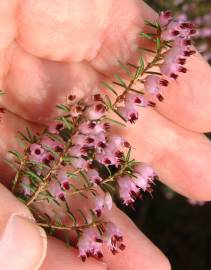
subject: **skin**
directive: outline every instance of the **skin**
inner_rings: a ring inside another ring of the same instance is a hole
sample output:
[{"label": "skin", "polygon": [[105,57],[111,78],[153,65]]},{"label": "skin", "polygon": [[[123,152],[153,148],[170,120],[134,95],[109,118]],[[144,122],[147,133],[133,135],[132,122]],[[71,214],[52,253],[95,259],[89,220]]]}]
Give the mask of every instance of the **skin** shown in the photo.
[{"label": "skin", "polygon": [[[38,131],[47,120],[56,114],[55,105],[64,101],[67,93],[74,92],[81,96],[97,88],[101,79],[111,79],[113,73],[118,69],[116,59],[127,61],[135,57],[135,48],[141,43],[136,38],[139,31],[144,30],[144,19],[152,20],[156,18],[156,13],[140,0],[79,0],[75,1],[63,0],[9,0],[0,2],[0,22],[1,26],[0,43],[0,85],[7,93],[0,101],[6,109],[0,128],[1,137],[0,148],[0,165],[2,182],[7,184],[13,174],[3,161],[8,150],[18,147],[15,137],[18,130],[24,130],[25,125]],[[176,82],[171,83],[164,93],[165,101],[161,103],[154,109],[144,109],[140,111],[141,116],[137,125],[121,131],[136,148],[133,155],[140,161],[146,161],[153,165],[163,182],[178,192],[190,198],[205,201],[211,199],[211,172],[210,168],[211,154],[211,142],[202,134],[211,130],[211,92],[209,88],[211,84],[211,72],[210,68],[200,55],[196,53],[187,63],[188,73],[180,76]],[[104,269],[115,270],[120,269],[169,270],[170,266],[167,259],[135,226],[125,215],[115,208],[112,211],[110,219],[115,221],[124,233],[127,250],[119,255],[113,256],[106,253],[102,263],[90,258],[86,264],[81,264],[75,249],[69,249],[61,241],[51,238],[46,239],[45,233],[34,224],[31,215],[25,207],[13,197],[7,189],[0,185],[0,198],[1,202],[0,219],[0,265],[6,270],[15,269],[36,269],[53,270],[59,268],[63,270],[70,268],[83,270],[94,269]],[[14,224],[14,238],[8,237],[10,230],[9,224]],[[22,230],[23,242],[18,236]],[[14,222],[10,222],[14,216],[18,217]],[[12,254],[13,260],[6,259]],[[30,238],[30,246],[28,241],[23,241]]]}]

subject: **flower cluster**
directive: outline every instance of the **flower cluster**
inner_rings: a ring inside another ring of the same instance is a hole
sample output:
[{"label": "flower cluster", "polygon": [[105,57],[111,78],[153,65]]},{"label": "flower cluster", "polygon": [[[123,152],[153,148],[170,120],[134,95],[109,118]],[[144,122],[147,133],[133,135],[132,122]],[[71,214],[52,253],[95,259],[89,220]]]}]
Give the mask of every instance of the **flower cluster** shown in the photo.
[{"label": "flower cluster", "polygon": [[172,49],[167,52],[164,57],[164,62],[160,68],[162,74],[173,79],[177,79],[180,72],[184,73],[188,72],[184,65],[186,62],[187,57],[189,57],[195,53],[191,45],[191,37],[196,34],[196,29],[194,24],[188,22],[172,21],[169,12],[162,12],[160,18],[160,24],[167,29],[163,32],[161,37],[165,40],[172,41]]},{"label": "flower cluster", "polygon": [[114,223],[110,222],[107,222],[104,227],[105,233],[102,237],[96,229],[92,228],[85,229],[82,236],[79,241],[78,246],[80,254],[82,261],[85,261],[87,257],[91,256],[96,256],[99,258],[103,258],[102,247],[104,243],[114,255],[119,252],[117,251],[120,250],[124,250],[125,246],[122,242],[123,242],[123,238],[122,234],[119,230]]},{"label": "flower cluster", "polygon": [[[157,41],[156,53],[153,61],[144,66],[143,59],[141,59],[142,63],[142,69],[139,69],[139,74],[149,74],[141,81],[144,85],[143,91],[153,96],[156,96],[159,101],[163,100],[162,92],[163,88],[167,87],[171,80],[176,80],[180,73],[186,73],[187,69],[185,66],[187,59],[196,52],[192,46],[191,38],[196,34],[196,28],[193,23],[173,20],[171,13],[167,11],[161,13],[158,21],[158,25],[150,23],[150,25],[156,28],[156,33],[147,37],[153,41]],[[124,102],[124,106],[118,106],[117,109],[118,113],[122,116],[124,120],[134,124],[138,118],[138,111],[137,107],[155,106],[155,103],[146,98],[142,93],[135,92],[131,88],[134,84],[137,78],[135,77],[126,89],[122,99]],[[161,73],[150,71],[154,65],[158,65]]]},{"label": "flower cluster", "polygon": [[197,16],[194,20],[194,21],[197,25],[199,28],[196,35],[195,34],[195,39],[197,43],[197,48],[199,51],[204,57],[208,62],[211,62],[211,51],[210,47],[211,43],[211,10],[210,13],[206,14],[202,16]]},{"label": "flower cluster", "polygon": [[[172,79],[177,79],[179,73],[188,71],[184,66],[186,59],[194,53],[191,44],[190,38],[195,32],[194,26],[188,22],[174,22],[169,12],[165,12],[160,15],[159,21],[155,23],[148,23],[155,31],[151,34],[145,34],[157,48],[150,51],[154,53],[154,59],[146,64],[141,56],[139,66],[129,63],[130,67],[135,68],[135,75],[125,68],[132,77],[128,85],[117,75],[118,82],[114,82],[125,89],[119,95],[112,85],[105,84],[115,95],[114,99],[100,93],[79,99],[71,94],[68,98],[66,104],[57,106],[62,111],[57,118],[49,123],[43,133],[38,136],[32,135],[28,129],[26,135],[22,134],[24,141],[28,142],[23,154],[16,151],[9,151],[16,157],[16,161],[11,165],[18,169],[11,188],[31,210],[41,226],[51,229],[72,230],[77,232],[79,253],[82,260],[85,261],[87,257],[92,256],[103,257],[102,246],[106,245],[114,255],[125,248],[122,234],[115,224],[106,219],[104,214],[112,209],[112,194],[116,191],[124,205],[130,205],[145,192],[151,193],[155,177],[155,173],[151,166],[137,161],[131,157],[131,144],[120,135],[111,133],[113,124],[125,125],[125,122],[135,123],[138,119],[138,107],[155,106],[155,102],[151,101],[145,94],[146,93],[156,96],[159,101],[163,100],[161,93],[163,87],[167,87]],[[89,203],[79,209],[75,209],[69,198],[74,195],[82,198],[89,199]],[[120,117],[120,122],[106,116],[112,112]],[[135,89],[136,82],[142,83],[143,89]],[[45,213],[46,205],[54,210],[50,213]],[[153,71],[154,66],[159,66],[161,73]],[[65,216],[60,215],[65,212]]]},{"label": "flower cluster", "polygon": [[194,42],[195,46],[198,50],[211,65],[211,5],[210,1],[206,1],[200,0],[196,1],[178,0],[165,1],[161,0],[145,0],[157,10],[165,8],[174,10],[174,14],[175,18],[179,21],[185,21],[190,20],[197,25],[197,32],[194,36]]},{"label": "flower cluster", "polygon": [[139,197],[140,195],[140,191],[145,191],[143,192],[149,191],[150,193],[151,189],[151,186],[155,177],[156,176],[154,171],[151,166],[148,165],[143,163],[134,166],[133,175],[133,177],[132,177],[128,175],[120,177],[117,179],[119,187],[120,196],[125,204],[128,205],[134,203],[135,199]]},{"label": "flower cluster", "polygon": [[[148,165],[143,163],[139,163],[130,158],[131,148],[129,142],[119,135],[111,134],[112,124],[108,122],[106,115],[108,108],[107,104],[103,97],[99,94],[95,94],[88,98],[81,99],[61,106],[63,113],[57,119],[49,123],[42,135],[33,138],[33,142],[31,142],[25,152],[25,163],[18,172],[15,185],[18,193],[28,206],[35,205],[47,197],[49,201],[53,200],[62,207],[66,207],[69,212],[72,207],[67,198],[74,194],[81,195],[91,191],[93,195],[91,209],[92,217],[86,216],[87,220],[91,218],[90,224],[99,224],[100,234],[97,228],[93,228],[87,225],[83,231],[80,222],[76,222],[73,229],[79,232],[81,236],[78,243],[79,252],[83,261],[91,255],[100,258],[103,256],[102,251],[102,245],[106,244],[113,254],[115,254],[124,247],[122,234],[116,226],[108,221],[99,221],[103,216],[104,212],[110,211],[112,207],[112,198],[110,192],[110,188],[115,185],[120,197],[125,205],[132,204],[141,193],[146,191],[150,192],[150,187],[154,180],[155,174],[152,168]],[[83,184],[73,185],[73,178],[79,178],[84,180]],[[75,215],[73,210],[71,217]],[[104,167],[104,173],[101,171]]]}]

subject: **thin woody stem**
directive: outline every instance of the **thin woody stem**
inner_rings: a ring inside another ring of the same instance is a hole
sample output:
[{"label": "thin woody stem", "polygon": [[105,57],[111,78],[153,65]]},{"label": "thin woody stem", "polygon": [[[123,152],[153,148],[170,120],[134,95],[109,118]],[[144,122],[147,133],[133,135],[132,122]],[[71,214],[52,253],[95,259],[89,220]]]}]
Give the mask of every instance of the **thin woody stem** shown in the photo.
[{"label": "thin woody stem", "polygon": [[[135,92],[137,92],[141,94],[144,94],[144,92],[139,91],[133,88],[131,88],[128,90]],[[112,83],[122,87],[124,88],[126,87],[121,84],[117,82],[113,81]]]},{"label": "thin woody stem", "polygon": [[95,227],[99,225],[105,224],[105,221],[101,220],[96,220],[91,223],[78,226],[74,225],[74,226],[53,225],[45,223],[35,223],[38,225],[44,228],[54,229],[61,230],[66,230],[70,231],[71,230],[78,231],[91,227]]},{"label": "thin woody stem", "polygon": [[26,149],[25,152],[24,157],[21,162],[20,165],[20,166],[16,174],[12,184],[12,188],[11,190],[14,194],[15,189],[19,179],[20,175],[24,168],[28,159],[28,155],[27,150],[29,149]]},{"label": "thin woody stem", "polygon": [[110,176],[102,181],[102,184],[109,182],[111,182],[115,181],[116,178],[122,175],[128,166],[128,165],[127,161],[122,168],[118,171],[115,173],[113,174],[115,175]]}]

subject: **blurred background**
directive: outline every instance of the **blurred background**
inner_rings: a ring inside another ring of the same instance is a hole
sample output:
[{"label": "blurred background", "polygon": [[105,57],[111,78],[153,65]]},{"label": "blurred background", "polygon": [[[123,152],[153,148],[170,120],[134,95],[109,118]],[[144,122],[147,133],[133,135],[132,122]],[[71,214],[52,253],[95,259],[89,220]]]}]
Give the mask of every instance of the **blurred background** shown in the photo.
[{"label": "blurred background", "polygon": [[[189,200],[175,193],[160,183],[156,183],[153,195],[153,199],[148,196],[142,201],[138,201],[135,206],[135,210],[129,209],[124,209],[137,225],[168,257],[172,265],[172,270],[211,270],[211,203],[201,203]],[[176,17],[193,20],[198,26],[198,33],[195,39],[195,44],[198,49],[203,55],[206,60],[211,64],[211,0],[197,0],[193,1],[187,0],[144,0],[150,5],[158,11],[167,10],[172,10]],[[207,134],[207,136],[211,138],[211,134]]]}]

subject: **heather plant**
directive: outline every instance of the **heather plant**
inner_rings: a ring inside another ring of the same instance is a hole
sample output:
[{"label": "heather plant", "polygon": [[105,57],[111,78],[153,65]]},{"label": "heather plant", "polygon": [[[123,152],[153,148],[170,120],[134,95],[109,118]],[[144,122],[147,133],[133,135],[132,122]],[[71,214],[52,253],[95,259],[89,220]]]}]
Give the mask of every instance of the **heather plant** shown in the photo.
[{"label": "heather plant", "polygon": [[186,20],[190,20],[197,24],[198,29],[197,33],[194,38],[195,45],[200,53],[204,56],[204,57],[209,63],[211,60],[211,5],[210,1],[196,0],[197,1],[181,0],[176,0],[166,1],[161,0],[157,1],[149,0],[148,3],[154,6],[157,11],[162,10],[164,7],[172,11],[176,18]]},{"label": "heather plant", "polygon": [[[95,256],[99,258],[103,257],[103,246],[107,246],[114,255],[125,248],[122,232],[115,224],[107,219],[107,213],[112,207],[112,197],[117,194],[125,206],[132,206],[136,199],[141,197],[144,192],[152,192],[156,175],[152,167],[148,164],[133,159],[133,146],[124,138],[115,133],[113,128],[116,124],[125,129],[129,124],[135,124],[139,117],[139,107],[156,106],[156,102],[162,102],[164,98],[162,94],[163,89],[176,80],[180,74],[188,72],[185,66],[186,62],[195,52],[192,46],[191,39],[196,33],[196,29],[193,23],[180,20],[174,20],[170,12],[161,12],[157,21],[152,22],[146,21],[149,32],[140,34],[141,38],[148,40],[150,47],[139,47],[140,57],[136,63],[119,63],[125,75],[115,75],[115,80],[111,83],[103,82],[103,91],[96,92],[92,95],[80,98],[72,94],[68,96],[65,104],[58,104],[59,116],[52,120],[40,134],[33,134],[28,128],[25,134],[20,133],[22,144],[24,148],[23,153],[13,150],[9,151],[15,158],[7,161],[16,172],[11,189],[22,202],[27,205],[35,217],[38,224],[52,234],[62,230],[68,243],[73,244],[71,239],[76,239],[80,257],[84,262],[88,256]],[[77,207],[73,207],[73,200],[80,197],[80,203]],[[143,58],[144,50],[152,56],[147,60]]]}]

